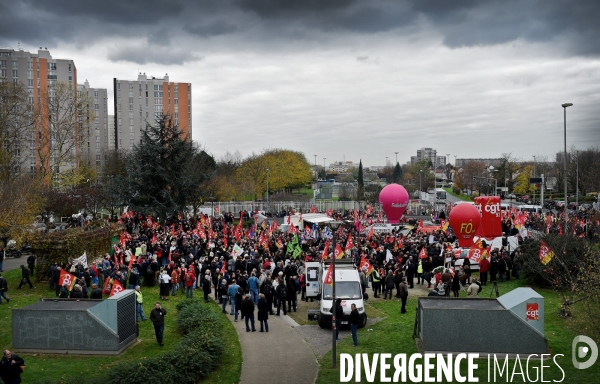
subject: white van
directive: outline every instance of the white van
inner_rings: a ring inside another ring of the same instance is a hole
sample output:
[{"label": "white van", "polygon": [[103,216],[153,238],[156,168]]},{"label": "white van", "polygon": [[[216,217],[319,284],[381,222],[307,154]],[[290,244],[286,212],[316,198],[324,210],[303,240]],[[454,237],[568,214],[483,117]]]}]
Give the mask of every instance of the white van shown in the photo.
[{"label": "white van", "polygon": [[[367,293],[363,296],[357,267],[352,260],[348,259],[336,260],[335,281],[336,297],[342,300],[341,304],[344,310],[344,314],[341,320],[342,325],[349,324],[349,320],[352,304],[356,305],[360,317],[359,328],[365,327],[367,320],[367,315],[365,311],[364,300],[368,299]],[[315,276],[319,276],[319,292],[315,297],[320,300],[318,313],[315,311],[309,311],[308,316],[309,320],[317,320],[321,328],[332,328],[332,314],[331,310],[334,305],[332,298],[332,286],[323,282],[326,277],[326,272],[329,266],[329,260],[325,263],[307,263],[306,269],[307,293],[308,298],[308,283],[310,278],[311,284],[311,289],[314,295],[313,283]],[[320,272],[310,272],[314,266],[310,264],[320,264]]]},{"label": "white van", "polygon": [[539,213],[541,214],[542,212],[542,207],[538,205],[519,205],[518,207],[517,205],[517,210],[522,212]]}]

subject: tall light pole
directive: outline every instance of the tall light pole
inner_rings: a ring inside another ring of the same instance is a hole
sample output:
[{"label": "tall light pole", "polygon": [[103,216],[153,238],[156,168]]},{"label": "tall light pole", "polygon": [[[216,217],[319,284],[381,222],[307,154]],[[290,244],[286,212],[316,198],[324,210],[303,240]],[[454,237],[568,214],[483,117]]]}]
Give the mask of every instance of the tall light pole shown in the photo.
[{"label": "tall light pole", "polygon": [[388,164],[388,158],[386,155],[386,161],[385,165],[387,168]]},{"label": "tall light pole", "polygon": [[[534,154],[533,159],[534,161],[533,166],[534,164],[533,176],[535,179],[536,175],[536,157]],[[535,199],[536,185],[534,182],[533,187],[533,204],[535,204]]]},{"label": "tall light pole", "polygon": [[315,179],[318,179],[317,175],[318,175],[316,167],[316,159],[317,155],[314,155],[314,159],[315,175]]},{"label": "tall light pole", "polygon": [[394,152],[396,156],[396,163],[398,163],[397,156],[399,152]]},{"label": "tall light pole", "polygon": [[419,194],[419,204],[421,203],[421,199],[422,183],[422,178],[423,170],[421,169],[419,174],[420,176]]},{"label": "tall light pole", "polygon": [[269,181],[268,177],[269,173],[269,168],[267,168],[266,171],[266,212],[264,213],[268,213],[269,207]]},{"label": "tall light pole", "polygon": [[332,368],[336,368],[336,360],[337,355],[336,350],[336,343],[337,339],[336,334],[337,327],[336,322],[336,289],[335,274],[336,256],[335,254],[337,238],[336,237],[337,230],[340,226],[345,224],[342,222],[334,221],[329,223],[332,230],[333,237],[332,246],[333,251],[332,256],[332,322]]},{"label": "tall light pole", "polygon": [[325,177],[326,179],[326,172],[325,163],[326,157],[323,157],[323,165]]},{"label": "tall light pole", "polygon": [[578,171],[579,155],[579,151],[576,151],[576,162],[577,166],[576,170],[576,204],[575,208],[577,211],[578,207]]},{"label": "tall light pole", "polygon": [[571,103],[563,103],[562,106],[564,110],[564,167],[564,203],[565,223],[565,227],[563,232],[566,234],[567,228],[567,209],[568,205],[567,194],[567,159],[566,126],[566,108],[574,105]]}]

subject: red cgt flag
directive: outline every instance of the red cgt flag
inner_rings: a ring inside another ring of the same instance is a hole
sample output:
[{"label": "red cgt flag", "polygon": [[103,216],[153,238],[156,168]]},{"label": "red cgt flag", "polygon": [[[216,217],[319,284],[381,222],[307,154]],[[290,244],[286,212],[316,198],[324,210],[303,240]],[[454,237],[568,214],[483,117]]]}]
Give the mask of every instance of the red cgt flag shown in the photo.
[{"label": "red cgt flag", "polygon": [[65,285],[66,284],[68,285],[68,289],[70,292],[72,288],[75,284],[76,277],[72,274],[61,269],[59,279],[59,283],[61,287]]},{"label": "red cgt flag", "polygon": [[338,259],[342,258],[344,256],[344,252],[338,243],[337,245],[336,243],[335,252],[335,258]]},{"label": "red cgt flag", "polygon": [[120,282],[119,281],[115,279],[113,283],[112,289],[111,289],[109,297],[111,297],[116,294],[123,291],[124,289]]},{"label": "red cgt flag", "polygon": [[325,284],[333,286],[333,264],[330,264],[327,271],[325,276],[324,283]]},{"label": "red cgt flag", "polygon": [[424,259],[428,258],[428,254],[425,248],[426,247],[423,247],[420,252],[419,257],[419,258]]},{"label": "red cgt flag", "polygon": [[354,245],[352,237],[352,234],[349,234],[346,245],[345,249],[346,251],[351,249]]},{"label": "red cgt flag", "polygon": [[328,258],[330,242],[328,239],[325,244],[325,246],[323,252],[321,256],[321,260],[324,260]]},{"label": "red cgt flag", "polygon": [[369,261],[369,260],[364,257],[361,257],[361,260],[359,265],[359,269],[361,270],[364,268],[368,269],[367,270],[365,273],[367,277],[374,271],[374,268]]}]

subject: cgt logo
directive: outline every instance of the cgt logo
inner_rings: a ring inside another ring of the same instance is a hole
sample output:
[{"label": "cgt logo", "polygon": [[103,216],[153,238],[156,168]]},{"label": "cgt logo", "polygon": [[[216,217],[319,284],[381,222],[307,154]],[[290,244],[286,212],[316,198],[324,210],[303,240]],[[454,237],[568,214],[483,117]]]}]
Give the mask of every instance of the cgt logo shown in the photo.
[{"label": "cgt logo", "polygon": [[[573,339],[572,346],[572,358],[573,364],[576,369],[586,369],[592,366],[596,361],[598,357],[598,347],[596,343],[590,338],[586,336],[580,335]],[[578,361],[581,359],[587,358],[588,354],[591,350],[591,353],[587,361]]]},{"label": "cgt logo", "polygon": [[529,320],[538,321],[539,319],[539,307],[537,303],[527,303],[526,306],[526,320],[531,321]]},{"label": "cgt logo", "polygon": [[486,204],[484,208],[485,212],[487,212],[493,215],[499,216],[501,210],[499,202],[495,204]]}]

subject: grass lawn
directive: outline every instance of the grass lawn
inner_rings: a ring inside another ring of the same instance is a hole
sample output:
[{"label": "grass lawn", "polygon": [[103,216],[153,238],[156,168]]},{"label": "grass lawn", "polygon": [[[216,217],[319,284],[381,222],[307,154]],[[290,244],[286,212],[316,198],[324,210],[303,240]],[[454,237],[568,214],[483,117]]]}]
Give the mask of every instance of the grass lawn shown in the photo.
[{"label": "grass lawn", "polygon": [[[165,319],[164,347],[160,347],[155,340],[154,329],[150,320],[139,323],[140,327],[139,343],[130,348],[120,356],[84,356],[49,354],[18,354],[25,359],[27,368],[22,376],[25,383],[42,381],[60,383],[85,383],[87,378],[92,377],[102,371],[110,369],[113,364],[123,361],[146,357],[154,356],[176,345],[181,338],[176,329],[176,306],[179,301],[185,300],[185,296],[180,293],[161,303],[168,313]],[[12,323],[11,308],[21,308],[39,300],[40,296],[47,298],[55,298],[55,292],[50,290],[47,282],[34,283],[36,288],[31,289],[27,286],[19,290],[17,289],[21,276],[21,270],[14,270],[3,274],[8,281],[10,303],[3,302],[0,306],[0,343],[3,349],[10,349],[12,341]],[[241,349],[235,329],[226,316],[221,314],[220,307],[211,301],[210,308],[221,317],[225,336],[226,352],[222,359],[221,366],[202,382],[217,383],[238,383],[240,379],[242,358]],[[142,286],[142,291],[144,295],[144,313],[148,319],[155,302],[159,300],[158,286],[151,288]],[[201,300],[203,292],[197,291],[195,297]]]},{"label": "grass lawn", "polygon": [[452,188],[444,188],[447,192],[448,193],[464,201],[473,201],[473,197],[469,196],[462,194],[458,195],[453,192]]},{"label": "grass lawn", "polygon": [[[359,344],[357,348],[352,347],[352,339],[348,338],[340,342],[337,347],[338,357],[337,369],[332,369],[332,356],[330,351],[320,360],[321,368],[316,382],[326,384],[340,382],[339,353],[347,353],[353,355],[360,353],[365,353],[371,355],[375,353],[389,353],[393,355],[401,353],[409,355],[417,352],[416,342],[412,338],[417,302],[417,298],[410,297],[407,304],[408,314],[401,315],[399,302],[395,300],[384,302],[372,302],[371,305],[385,314],[388,318],[370,327],[374,330],[370,333],[365,329],[359,330],[358,334]],[[579,334],[573,329],[568,321],[558,316],[559,302],[559,295],[550,290],[534,289],[545,297],[545,334],[552,355],[563,353],[564,357],[558,357],[557,361],[564,371],[565,379],[561,382],[570,383],[590,383],[599,382],[600,368],[600,361],[590,368],[583,370],[575,369],[572,363],[571,345],[573,338]],[[562,371],[550,360],[546,360],[543,365],[551,367],[544,369],[544,380],[552,382],[552,380],[560,381],[563,376]],[[517,287],[526,285],[523,280],[513,280],[503,283],[499,283],[499,291],[500,295],[504,294]],[[479,366],[474,376],[479,378],[481,382],[487,382],[487,359],[482,359],[476,362]],[[457,324],[451,330],[455,332],[464,332],[468,330],[468,324]],[[489,298],[492,286],[488,285],[483,290],[479,297]],[[502,335],[494,333],[493,325],[490,325],[490,337],[502,337]],[[529,373],[533,381],[536,373],[530,362]],[[524,382],[520,375],[516,375],[512,382]],[[496,382],[507,382],[506,377],[497,378]],[[380,382],[380,376],[378,371],[375,377],[375,382]],[[466,372],[466,364],[461,364],[461,372]],[[392,376],[394,371],[392,362],[392,368],[388,372],[388,376]],[[514,361],[510,361],[509,366],[512,373]],[[363,368],[362,381],[367,383]],[[538,359],[536,365],[539,373],[540,363]],[[524,360],[521,365],[526,369]],[[461,292],[461,298],[467,293]],[[468,342],[468,336],[464,341]],[[354,376],[351,382],[355,382]]]}]

